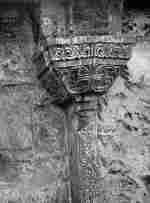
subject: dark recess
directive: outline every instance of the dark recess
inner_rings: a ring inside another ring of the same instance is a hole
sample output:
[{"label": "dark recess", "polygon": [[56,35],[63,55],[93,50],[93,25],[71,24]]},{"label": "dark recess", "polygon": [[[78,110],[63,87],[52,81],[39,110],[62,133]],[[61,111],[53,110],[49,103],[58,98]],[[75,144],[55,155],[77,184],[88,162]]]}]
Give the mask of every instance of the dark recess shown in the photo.
[{"label": "dark recess", "polygon": [[[20,16],[19,19],[20,21],[24,14],[24,12],[25,10],[31,20],[33,32],[35,42],[37,43],[39,39],[40,31],[40,2],[39,0],[33,1],[34,0],[20,1],[16,0],[12,1],[7,0],[5,1],[0,0],[0,32],[4,26],[5,28],[6,26],[5,24],[3,27],[2,23],[3,25],[2,19],[1,21],[3,15],[6,12],[13,9],[18,10]],[[14,22],[11,19],[10,23]]]},{"label": "dark recess", "polygon": [[125,0],[124,3],[124,7],[127,9],[136,9],[134,10],[138,9],[136,10],[150,9],[150,2],[148,0],[136,1],[136,2],[132,0]]}]

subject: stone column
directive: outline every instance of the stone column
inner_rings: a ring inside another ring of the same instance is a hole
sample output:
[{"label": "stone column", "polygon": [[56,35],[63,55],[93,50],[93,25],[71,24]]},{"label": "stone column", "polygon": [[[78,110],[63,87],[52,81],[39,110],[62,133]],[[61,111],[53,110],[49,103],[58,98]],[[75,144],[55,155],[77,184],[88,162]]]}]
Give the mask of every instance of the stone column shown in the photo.
[{"label": "stone column", "polygon": [[68,137],[70,149],[69,148],[70,156],[70,173],[71,185],[72,199],[72,203],[78,203],[87,202],[92,203],[96,195],[96,184],[99,178],[99,171],[98,166],[95,165],[96,155],[96,149],[94,143],[97,137],[97,108],[98,98],[94,95],[80,96],[76,97],[74,102],[70,108],[68,112],[68,124],[69,132]]},{"label": "stone column", "polygon": [[[105,160],[101,159],[99,146],[101,147],[98,137],[101,133],[101,112],[103,103],[105,103],[105,95],[113,84],[115,80],[118,76],[120,71],[124,67],[129,57],[129,41],[126,39],[114,38],[111,36],[105,38],[104,36],[95,38],[86,37],[77,37],[70,39],[65,39],[59,38],[55,40],[56,43],[50,40],[48,42],[49,46],[50,66],[46,73],[42,75],[40,79],[46,89],[53,98],[53,103],[60,106],[66,113],[67,121],[67,132],[69,163],[69,169],[70,175],[69,177],[71,189],[72,203],[98,203],[101,195],[103,200],[105,197],[105,193],[103,196],[103,191],[105,182],[103,179],[105,172],[104,165],[107,164]],[[43,55],[46,51],[46,46],[44,51],[44,48]]]}]

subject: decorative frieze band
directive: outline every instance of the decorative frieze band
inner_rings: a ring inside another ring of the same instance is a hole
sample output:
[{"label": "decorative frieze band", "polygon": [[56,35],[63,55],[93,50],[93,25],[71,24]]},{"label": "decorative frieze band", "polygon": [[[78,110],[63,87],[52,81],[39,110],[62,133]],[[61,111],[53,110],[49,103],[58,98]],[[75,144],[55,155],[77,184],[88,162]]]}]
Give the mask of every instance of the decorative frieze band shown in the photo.
[{"label": "decorative frieze band", "polygon": [[80,44],[60,45],[58,44],[49,48],[50,56],[52,61],[58,61],[77,60],[75,59],[81,60],[79,59],[94,58],[92,57],[103,59],[111,59],[116,60],[114,59],[128,60],[130,56],[130,45],[126,44],[116,43],[105,43],[99,42],[97,43],[88,43]]}]

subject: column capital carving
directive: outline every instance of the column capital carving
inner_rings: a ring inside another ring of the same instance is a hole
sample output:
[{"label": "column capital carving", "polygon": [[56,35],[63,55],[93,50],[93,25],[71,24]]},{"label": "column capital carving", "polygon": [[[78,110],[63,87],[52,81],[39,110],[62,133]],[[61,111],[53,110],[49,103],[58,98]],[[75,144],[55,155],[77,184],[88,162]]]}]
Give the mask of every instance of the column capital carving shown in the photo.
[{"label": "column capital carving", "polygon": [[[130,59],[130,53],[131,48],[135,42],[135,39],[130,39],[121,37],[105,36],[95,36],[90,37],[86,36],[79,37],[80,36],[72,38],[60,38],[53,40],[47,38],[47,44],[41,43],[39,49],[41,51],[39,56],[34,58],[39,68],[39,77],[41,81],[45,81],[43,83],[56,102],[61,103],[70,98],[73,98],[78,95],[91,94],[99,94],[101,95],[107,92],[122,69],[125,69],[127,61]],[[41,56],[42,60],[38,60]],[[43,61],[43,64],[40,62]]]}]

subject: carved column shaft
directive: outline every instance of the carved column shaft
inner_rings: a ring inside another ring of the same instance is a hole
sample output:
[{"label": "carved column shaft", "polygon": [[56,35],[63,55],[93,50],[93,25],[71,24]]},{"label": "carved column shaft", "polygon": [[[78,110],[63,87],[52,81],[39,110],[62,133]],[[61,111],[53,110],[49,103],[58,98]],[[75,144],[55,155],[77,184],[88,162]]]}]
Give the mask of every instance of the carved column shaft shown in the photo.
[{"label": "carved column shaft", "polygon": [[125,38],[113,38],[112,36],[91,38],[91,37],[83,36],[85,37],[75,37],[71,39],[58,39],[54,42],[49,40],[48,42],[50,61],[54,65],[47,70],[46,68],[40,76],[41,81],[44,81],[43,85],[51,95],[54,103],[66,109],[67,107],[67,134],[69,162],[69,170],[70,174],[69,179],[71,187],[71,191],[72,203],[93,203],[98,201],[100,195],[103,193],[101,187],[101,181],[102,173],[100,160],[96,156],[99,152],[97,143],[98,125],[100,129],[100,123],[101,101],[103,96],[113,84],[116,78],[121,75],[123,70],[126,69],[126,63],[130,56],[130,48],[134,41],[135,40],[129,40]]},{"label": "carved column shaft", "polygon": [[70,149],[69,148],[70,156],[70,171],[71,187],[72,199],[72,203],[77,203],[88,202],[92,203],[95,195],[94,191],[95,189],[95,182],[97,178],[93,168],[92,167],[91,163],[88,163],[89,159],[92,160],[92,156],[97,153],[89,154],[90,151],[94,150],[96,152],[92,145],[97,136],[97,96],[80,96],[82,97],[77,97],[75,101],[70,108],[68,112],[68,130],[69,128],[68,138]]}]

